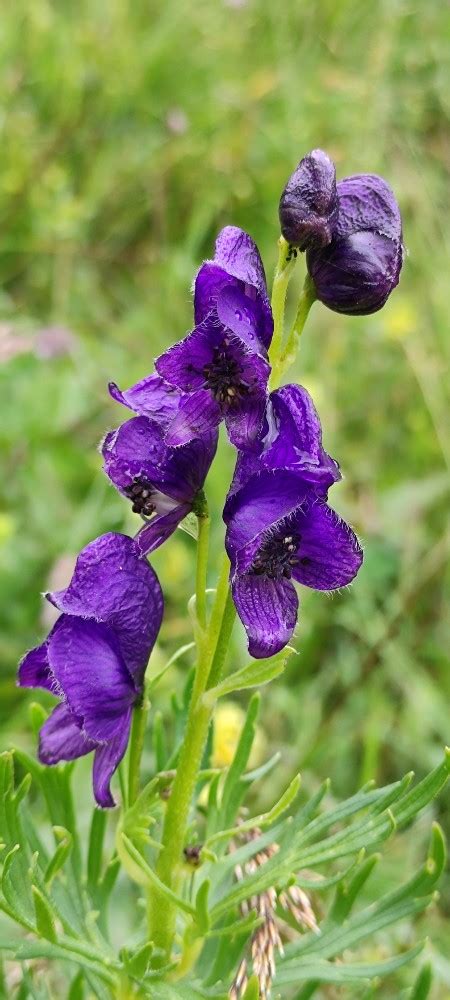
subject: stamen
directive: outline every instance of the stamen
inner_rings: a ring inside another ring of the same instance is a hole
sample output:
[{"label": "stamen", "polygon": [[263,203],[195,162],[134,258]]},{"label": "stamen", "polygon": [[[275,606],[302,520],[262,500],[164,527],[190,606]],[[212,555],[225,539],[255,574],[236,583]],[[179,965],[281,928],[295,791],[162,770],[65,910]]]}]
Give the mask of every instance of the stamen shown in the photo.
[{"label": "stamen", "polygon": [[132,502],[132,508],[133,512],[146,516],[151,516],[154,512],[156,508],[151,498],[154,491],[153,484],[141,476],[135,476],[132,482],[124,488],[123,492],[129,497]]},{"label": "stamen", "polygon": [[252,565],[252,572],[257,575],[265,575],[272,579],[291,579],[294,566],[305,561],[310,562],[308,557],[298,558],[298,552],[301,541],[301,534],[288,534],[269,538],[258,552]]},{"label": "stamen", "polygon": [[239,363],[226,349],[229,345],[229,341],[226,337],[221,346],[214,348],[212,361],[203,367],[203,374],[209,388],[219,403],[225,406],[234,405],[240,397],[247,394],[249,390],[249,385],[241,380],[241,371]]}]

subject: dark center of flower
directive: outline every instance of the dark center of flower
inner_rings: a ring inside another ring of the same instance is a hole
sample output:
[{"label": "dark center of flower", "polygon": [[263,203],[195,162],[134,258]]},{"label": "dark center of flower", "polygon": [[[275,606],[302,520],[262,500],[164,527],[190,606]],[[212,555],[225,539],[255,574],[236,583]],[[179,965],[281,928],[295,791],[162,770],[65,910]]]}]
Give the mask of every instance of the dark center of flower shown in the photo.
[{"label": "dark center of flower", "polygon": [[308,557],[299,557],[299,551],[301,540],[301,534],[288,534],[271,538],[261,547],[252,566],[253,573],[267,576],[271,579],[291,578],[293,569],[298,564],[306,565],[310,561]]},{"label": "dark center of flower", "polygon": [[146,516],[153,514],[156,508],[151,498],[155,491],[152,483],[141,476],[135,476],[132,482],[124,488],[124,493],[129,497],[132,502],[132,508],[133,512]]},{"label": "dark center of flower", "polygon": [[203,367],[203,374],[209,388],[216,399],[220,404],[230,405],[248,392],[248,386],[241,378],[242,372],[238,361],[229,354],[222,346],[214,348],[212,361]]}]

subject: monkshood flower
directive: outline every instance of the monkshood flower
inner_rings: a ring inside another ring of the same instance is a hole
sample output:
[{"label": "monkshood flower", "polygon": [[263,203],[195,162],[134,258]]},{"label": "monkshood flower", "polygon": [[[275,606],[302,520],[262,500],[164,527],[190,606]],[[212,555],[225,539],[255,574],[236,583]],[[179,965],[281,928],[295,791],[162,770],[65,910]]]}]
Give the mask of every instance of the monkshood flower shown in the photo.
[{"label": "monkshood flower", "polygon": [[279,215],[282,234],[289,244],[298,248],[302,251],[326,247],[331,241],[338,218],[338,203],[336,187],[336,172],[334,164],[325,152],[319,149],[315,149],[302,159],[290,177],[281,196],[279,207]]},{"label": "monkshood flower", "polygon": [[115,805],[110,788],[111,777],[124,755],[128,743],[133,707],[142,695],[144,672],[161,624],[163,609],[163,597],[157,577],[130,537],[110,532],[89,543],[79,554],[70,584],[66,589],[44,595],[62,613],[45,641],[25,655],[19,667],[18,684],[23,687],[42,687],[56,694],[62,699],[40,730],[39,757],[42,763],[51,765],[63,761],[70,761],[94,751],[93,784],[96,801],[102,808]]},{"label": "monkshood flower", "polygon": [[173,532],[186,515],[195,508],[197,498],[203,484],[216,451],[218,434],[216,429],[211,430],[182,447],[172,448],[164,442],[164,426],[149,417],[136,416],[107,434],[101,446],[105,472],[117,489],[132,502],[133,511],[140,514],[148,522],[137,535],[135,541],[142,553],[148,553],[163,543]]},{"label": "monkshood flower", "polygon": [[307,253],[307,265],[317,298],[334,311],[349,314],[370,314],[380,309],[398,283],[403,260],[401,215],[394,195],[387,182],[377,175],[363,174],[349,177],[337,183],[338,207],[338,216],[331,242],[321,249],[309,249]]},{"label": "monkshood flower", "polygon": [[249,235],[235,227],[226,227],[217,238],[214,260],[203,265],[195,279],[194,298],[196,327],[189,335],[158,358],[155,363],[157,371],[168,382],[183,392],[177,413],[166,434],[166,442],[172,446],[180,446],[216,426],[224,418],[230,439],[238,449],[253,448],[260,434],[266,407],[268,378],[271,371],[266,356],[274,328],[262,262],[257,247]]},{"label": "monkshood flower", "polygon": [[229,497],[244,486],[253,475],[257,475],[264,470],[286,470],[297,473],[304,481],[314,486],[317,492],[325,495],[330,486],[341,478],[338,463],[325,452],[322,443],[322,433],[320,420],[311,397],[305,388],[296,384],[288,384],[270,393],[267,407],[263,433],[260,439],[257,452],[239,453]]},{"label": "monkshood flower", "polygon": [[227,524],[226,547],[231,563],[231,577],[233,597],[238,614],[247,632],[250,653],[255,659],[273,655],[284,647],[292,636],[297,621],[298,599],[292,580],[316,590],[331,591],[346,585],[354,578],[362,562],[363,554],[357,539],[350,527],[327,504],[311,485],[302,481],[298,474],[288,471],[268,470],[250,478],[246,485],[228,499],[224,515]]}]

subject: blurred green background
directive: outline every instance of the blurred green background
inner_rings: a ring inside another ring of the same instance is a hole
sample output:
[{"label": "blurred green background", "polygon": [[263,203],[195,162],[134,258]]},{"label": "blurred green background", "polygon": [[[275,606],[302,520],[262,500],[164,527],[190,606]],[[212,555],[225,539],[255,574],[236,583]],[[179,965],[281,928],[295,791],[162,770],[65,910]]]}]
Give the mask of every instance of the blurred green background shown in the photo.
[{"label": "blurred green background", "polygon": [[[107,396],[106,382],[113,378],[124,388],[151,369],[153,357],[192,326],[191,280],[202,259],[212,255],[217,229],[230,222],[246,228],[259,243],[269,278],[276,258],[278,198],[289,173],[310,147],[323,146],[336,161],[339,176],[360,171],[380,172],[389,180],[401,203],[407,252],[401,283],[382,313],[362,318],[341,317],[315,305],[293,375],[310,389],[322,418],[326,448],[340,460],[346,479],[333,490],[332,503],[354,524],[365,544],[365,566],[350,591],[332,598],[304,591],[297,645],[300,654],[263,699],[261,753],[283,748],[282,766],[261,794],[265,802],[274,798],[279,785],[299,766],[309,791],[329,773],[336,796],[347,795],[370,777],[385,783],[413,768],[419,776],[439,761],[448,730],[449,654],[450,321],[449,316],[450,228],[450,6],[438,0],[416,5],[404,0],[326,0],[271,4],[265,0],[206,1],[102,0],[4,0],[0,33],[0,430],[2,465],[0,484],[0,712],[2,749],[16,739],[28,745],[27,696],[14,687],[17,658],[45,633],[49,620],[39,593],[52,582],[63,586],[78,548],[104,530],[136,531],[138,522],[101,474],[97,445],[104,432],[126,416]],[[171,650],[190,637],[186,601],[193,589],[193,542],[180,531],[153,560],[169,597],[160,648]],[[439,977],[435,998],[450,997],[450,959],[445,947],[445,917],[450,905],[445,893],[439,907],[421,921],[420,933],[430,932]],[[214,553],[219,550],[222,529],[220,511],[232,467],[232,449],[225,442],[207,485],[216,508]],[[387,853],[392,871],[421,854],[430,819],[427,815]],[[402,946],[418,931],[402,927],[395,940]],[[445,798],[433,810],[445,824]],[[182,683],[182,668],[168,684]]]}]

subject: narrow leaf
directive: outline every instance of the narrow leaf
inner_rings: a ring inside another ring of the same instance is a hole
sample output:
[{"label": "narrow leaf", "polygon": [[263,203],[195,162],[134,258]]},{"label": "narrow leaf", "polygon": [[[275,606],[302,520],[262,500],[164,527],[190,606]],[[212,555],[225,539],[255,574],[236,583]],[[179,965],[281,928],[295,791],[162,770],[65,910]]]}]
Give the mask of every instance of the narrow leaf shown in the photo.
[{"label": "narrow leaf", "polygon": [[37,932],[40,936],[53,943],[57,942],[57,935],[54,915],[48,901],[37,886],[33,884],[32,892],[35,910],[36,924]]},{"label": "narrow leaf", "polygon": [[214,688],[207,691],[204,696],[204,700],[211,706],[219,698],[237,691],[262,686],[278,676],[284,671],[289,656],[295,651],[291,647],[287,647],[282,651],[269,658],[249,662],[246,666],[230,675]]}]

